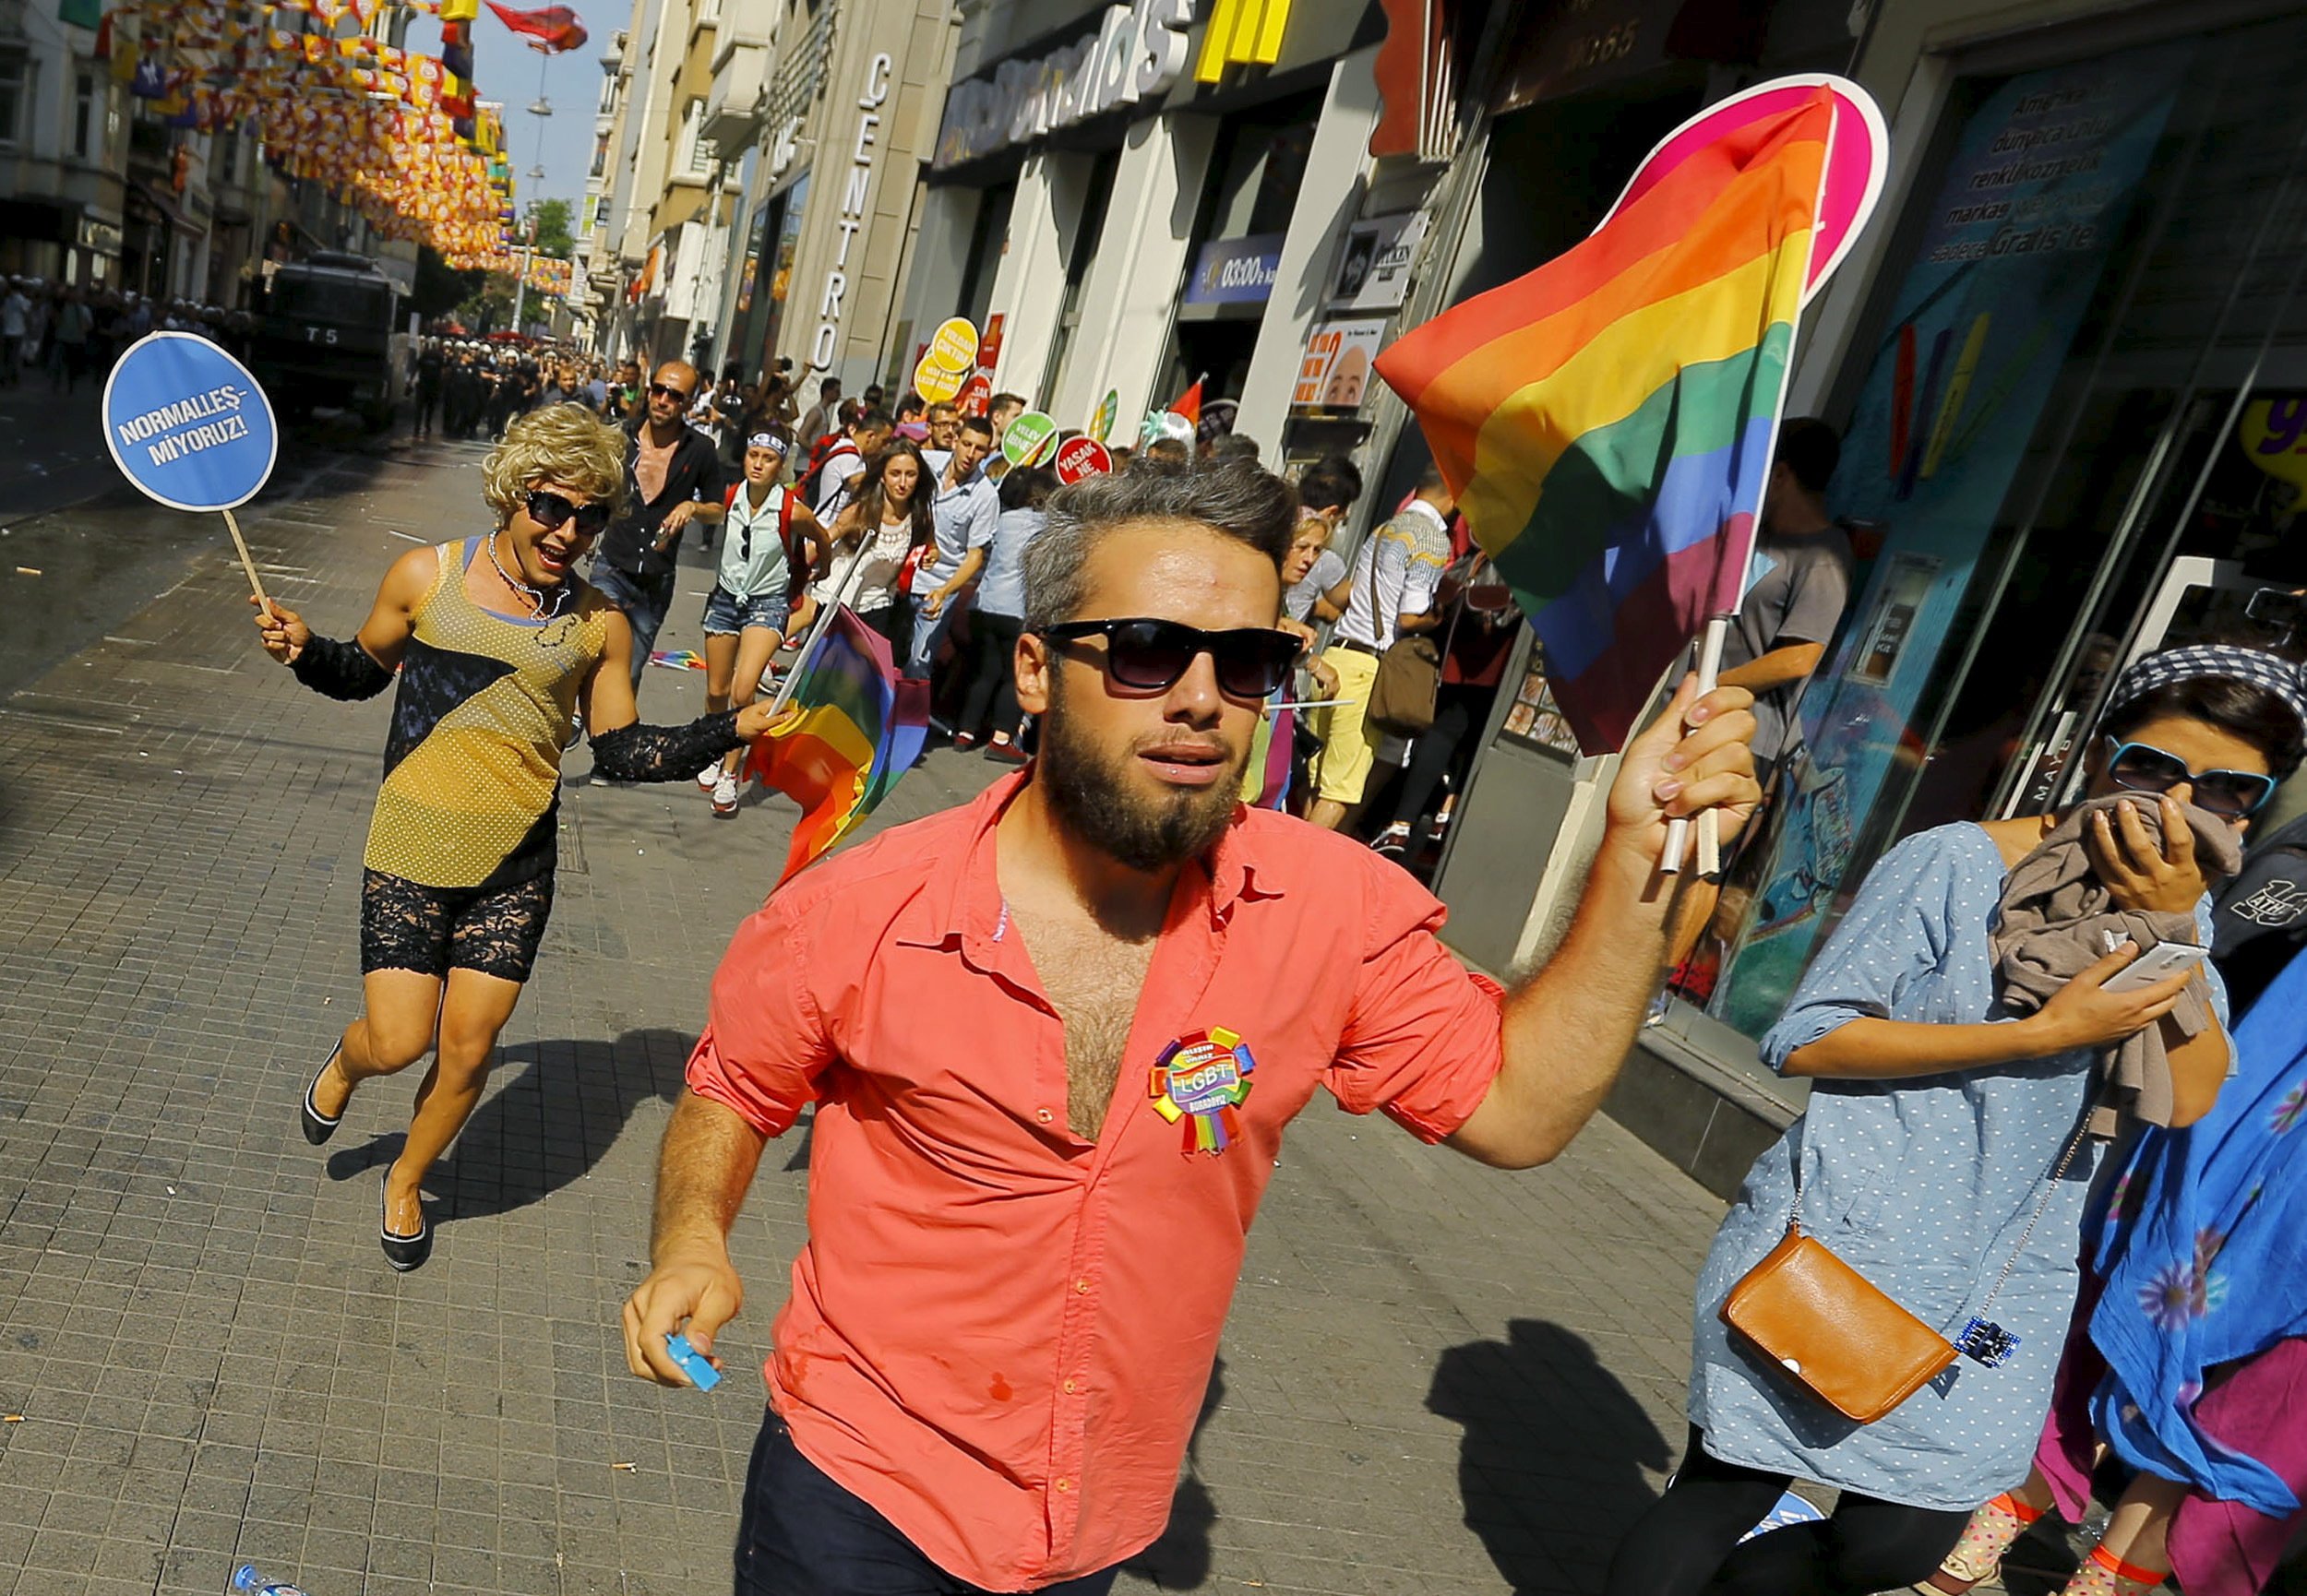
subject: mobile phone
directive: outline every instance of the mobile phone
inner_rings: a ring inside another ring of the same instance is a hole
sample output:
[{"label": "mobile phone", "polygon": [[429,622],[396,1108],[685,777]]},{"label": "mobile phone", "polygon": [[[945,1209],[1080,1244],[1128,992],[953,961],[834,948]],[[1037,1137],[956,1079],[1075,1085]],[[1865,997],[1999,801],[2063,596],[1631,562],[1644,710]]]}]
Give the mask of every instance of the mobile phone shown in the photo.
[{"label": "mobile phone", "polygon": [[2163,942],[2152,947],[2106,982],[2102,990],[2116,994],[2138,991],[2195,969],[2208,957],[2209,948],[2183,943]]}]

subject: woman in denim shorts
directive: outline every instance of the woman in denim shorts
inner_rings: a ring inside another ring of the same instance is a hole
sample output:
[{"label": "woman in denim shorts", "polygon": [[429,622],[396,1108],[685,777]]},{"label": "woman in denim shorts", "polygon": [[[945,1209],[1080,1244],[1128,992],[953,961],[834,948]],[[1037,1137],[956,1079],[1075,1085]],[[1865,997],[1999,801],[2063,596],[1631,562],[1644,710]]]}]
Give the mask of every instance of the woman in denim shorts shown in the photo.
[{"label": "woman in denim shorts", "polygon": [[[715,586],[706,601],[704,618],[708,709],[717,710],[753,703],[762,677],[787,631],[792,590],[817,563],[824,530],[811,511],[778,482],[787,447],[779,434],[761,431],[746,440],[743,482],[731,492]],[[698,785],[711,792],[716,816],[735,816],[738,796],[738,758],[732,756],[713,762],[697,774]]]}]

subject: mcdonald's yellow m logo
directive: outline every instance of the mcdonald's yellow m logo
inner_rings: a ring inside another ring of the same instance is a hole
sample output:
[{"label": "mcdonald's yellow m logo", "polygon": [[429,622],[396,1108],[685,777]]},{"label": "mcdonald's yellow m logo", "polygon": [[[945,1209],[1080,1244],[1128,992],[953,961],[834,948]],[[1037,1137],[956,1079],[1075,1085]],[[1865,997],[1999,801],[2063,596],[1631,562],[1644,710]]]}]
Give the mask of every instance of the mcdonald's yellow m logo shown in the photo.
[{"label": "mcdonald's yellow m logo", "polygon": [[1275,64],[1290,10],[1290,0],[1213,0],[1195,75],[1197,81],[1212,84],[1220,80],[1227,66]]}]

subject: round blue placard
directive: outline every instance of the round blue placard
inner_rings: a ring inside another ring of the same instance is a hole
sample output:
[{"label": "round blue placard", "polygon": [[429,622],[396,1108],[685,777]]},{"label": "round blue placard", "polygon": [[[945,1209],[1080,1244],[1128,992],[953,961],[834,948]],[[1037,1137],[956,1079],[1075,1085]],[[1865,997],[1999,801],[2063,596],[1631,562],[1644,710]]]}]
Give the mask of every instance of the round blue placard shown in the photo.
[{"label": "round blue placard", "polygon": [[252,375],[227,351],[204,338],[185,332],[159,331],[143,338],[118,358],[103,393],[102,423],[106,444],[116,464],[139,490],[162,504],[185,510],[227,510],[247,502],[263,487],[276,460],[278,435],[269,402]]}]

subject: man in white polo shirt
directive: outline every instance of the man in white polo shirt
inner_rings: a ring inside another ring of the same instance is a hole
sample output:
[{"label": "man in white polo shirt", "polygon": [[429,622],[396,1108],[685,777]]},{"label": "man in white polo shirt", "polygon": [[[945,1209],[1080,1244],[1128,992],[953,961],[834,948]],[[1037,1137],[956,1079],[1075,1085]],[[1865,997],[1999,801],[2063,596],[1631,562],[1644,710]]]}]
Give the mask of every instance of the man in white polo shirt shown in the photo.
[{"label": "man in white polo shirt", "polygon": [[1351,566],[1351,595],[1322,659],[1337,675],[1339,707],[1312,713],[1311,726],[1321,745],[1309,769],[1316,798],[1305,817],[1315,826],[1338,830],[1362,798],[1383,732],[1368,721],[1367,712],[1381,658],[1400,636],[1433,630],[1440,618],[1433,603],[1436,589],[1452,555],[1447,523],[1455,501],[1438,468],[1428,465],[1410,501],[1365,542]]}]

